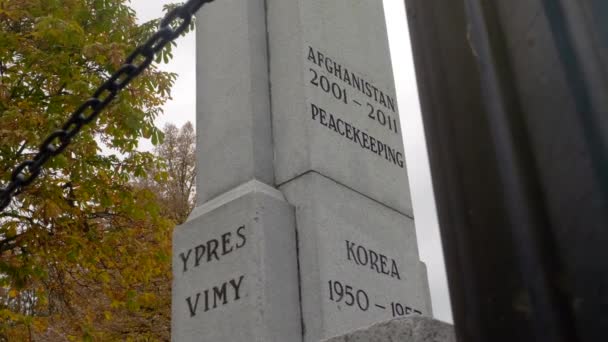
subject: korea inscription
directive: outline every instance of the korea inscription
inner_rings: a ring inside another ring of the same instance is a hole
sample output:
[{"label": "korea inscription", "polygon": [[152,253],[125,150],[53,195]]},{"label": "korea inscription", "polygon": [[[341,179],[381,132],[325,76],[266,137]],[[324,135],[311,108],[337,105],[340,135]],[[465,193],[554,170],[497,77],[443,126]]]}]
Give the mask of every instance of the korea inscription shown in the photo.
[{"label": "korea inscription", "polygon": [[[346,240],[346,260],[371,271],[402,281],[397,262],[393,259],[373,250],[357,244],[353,242]],[[348,306],[357,307],[362,311],[368,311],[370,308],[370,299],[369,290],[359,289],[354,289],[352,286],[336,281],[329,280],[329,299],[338,303],[342,301]],[[389,308],[393,318],[414,314],[423,315],[422,311],[416,309],[395,301],[390,301],[388,308],[385,301],[381,303],[374,303],[375,308],[385,312]],[[352,294],[355,290],[355,295]]]},{"label": "korea inscription", "polygon": [[412,220],[319,174],[309,173],[282,187],[288,200],[297,207],[299,256],[300,264],[303,318],[307,328],[304,340],[308,342],[325,338],[380,321],[408,315],[431,315],[430,307],[427,299],[428,293],[423,264],[419,263],[414,228]]}]

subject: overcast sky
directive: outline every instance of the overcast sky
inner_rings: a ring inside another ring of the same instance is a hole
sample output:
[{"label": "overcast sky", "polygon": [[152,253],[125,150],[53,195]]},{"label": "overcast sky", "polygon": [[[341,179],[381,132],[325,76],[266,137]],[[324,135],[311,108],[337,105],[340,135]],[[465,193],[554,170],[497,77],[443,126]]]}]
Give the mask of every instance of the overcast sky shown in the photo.
[{"label": "overcast sky", "polygon": [[[427,265],[435,318],[452,323],[452,318],[439,233],[437,221],[421,117],[405,12],[404,0],[384,0],[390,44],[402,125],[408,169],[416,221],[417,235],[421,258]],[[173,123],[179,126],[188,121],[195,123],[196,84],[195,79],[195,37],[193,33],[179,40],[174,59],[167,65],[162,65],[163,69],[177,73],[179,77],[173,90],[173,99],[165,107],[165,114],[157,119],[157,124],[162,127],[167,122]],[[130,0],[140,20],[145,21],[161,16],[163,4],[175,2],[177,0]]]}]

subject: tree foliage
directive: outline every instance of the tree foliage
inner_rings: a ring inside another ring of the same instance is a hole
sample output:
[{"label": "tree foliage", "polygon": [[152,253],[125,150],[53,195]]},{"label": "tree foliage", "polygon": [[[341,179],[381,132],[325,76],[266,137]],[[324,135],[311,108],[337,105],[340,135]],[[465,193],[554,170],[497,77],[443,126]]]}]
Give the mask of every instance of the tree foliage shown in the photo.
[{"label": "tree foliage", "polygon": [[[162,111],[161,106],[168,100],[176,75],[161,71],[153,66],[121,93],[113,103],[91,127],[85,128],[64,153],[50,162],[37,181],[19,195],[11,206],[0,215],[0,341],[131,340],[169,340],[171,218],[166,217],[156,195],[149,188],[134,185],[132,179],[146,177],[148,170],[160,170],[164,167],[153,154],[137,151],[138,140],[147,138],[157,145],[163,141],[163,133],[154,126],[154,120]],[[0,0],[0,184],[6,184],[14,165],[32,157],[41,141],[61,124],[120,64],[136,45],[144,41],[156,28],[157,20],[139,26],[127,0]],[[171,59],[170,45],[161,55],[158,62]]]},{"label": "tree foliage", "polygon": [[138,185],[153,192],[156,196],[161,208],[161,214],[177,224],[184,223],[195,205],[195,197],[196,159],[195,155],[196,137],[193,125],[189,121],[179,129],[173,124],[167,124],[163,129],[164,141],[154,148],[154,153],[162,163],[158,169],[150,171],[147,177],[140,180]]}]

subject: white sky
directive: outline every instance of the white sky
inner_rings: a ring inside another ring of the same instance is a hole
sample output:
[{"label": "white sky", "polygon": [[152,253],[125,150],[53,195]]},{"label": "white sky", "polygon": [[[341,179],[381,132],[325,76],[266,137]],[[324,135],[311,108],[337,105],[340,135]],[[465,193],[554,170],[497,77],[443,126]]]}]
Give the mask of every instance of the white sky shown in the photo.
[{"label": "white sky", "polygon": [[[402,130],[404,134],[404,141],[416,221],[417,235],[421,258],[427,265],[435,318],[452,323],[452,317],[435,207],[421,117],[413,63],[405,14],[404,0],[384,0],[397,93],[401,115]],[[165,107],[165,114],[157,119],[157,123],[161,128],[167,121],[180,126],[188,121],[195,123],[196,82],[195,77],[195,37],[193,33],[180,39],[174,53],[175,57],[169,64],[161,66],[165,70],[175,72],[180,75],[173,89],[173,98]],[[178,0],[131,0],[132,7],[136,10],[142,22],[162,16],[162,4],[172,3]]]}]

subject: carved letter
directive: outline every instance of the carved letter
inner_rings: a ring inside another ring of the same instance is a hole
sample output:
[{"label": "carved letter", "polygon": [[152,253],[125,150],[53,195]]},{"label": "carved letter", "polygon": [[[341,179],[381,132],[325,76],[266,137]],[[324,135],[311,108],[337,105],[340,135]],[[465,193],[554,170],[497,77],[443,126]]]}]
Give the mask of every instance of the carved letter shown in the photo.
[{"label": "carved letter", "polygon": [[236,248],[239,249],[245,246],[246,242],[246,237],[243,233],[244,229],[245,231],[245,226],[238,227],[237,234],[241,241],[240,243],[237,243]]},{"label": "carved letter", "polygon": [[217,308],[218,300],[218,299],[221,301],[222,305],[226,305],[227,303],[226,283],[223,283],[221,287],[222,288],[215,287],[214,285],[213,290],[214,304],[213,309]]},{"label": "carved letter", "polygon": [[192,251],[191,248],[185,256],[184,253],[180,253],[180,257],[183,262],[184,267],[183,268],[183,272],[186,272],[187,270],[187,262],[191,254]]},{"label": "carved letter", "polygon": [[319,121],[322,125],[327,127],[327,112],[322,108],[319,109],[320,113],[320,119]]},{"label": "carved letter", "polygon": [[384,255],[380,255],[381,268],[381,272],[384,274],[389,275],[389,272],[387,268],[387,257]]},{"label": "carved letter", "polygon": [[218,240],[214,239],[207,241],[207,250],[208,262],[212,261],[212,256],[214,256],[216,260],[220,261],[218,256],[217,251],[219,244]]},{"label": "carved letter", "polygon": [[317,51],[317,64],[320,68],[324,62],[325,58],[325,57],[321,52]]},{"label": "carved letter", "polygon": [[[357,254],[356,252],[359,261],[361,265],[365,266],[367,265],[369,260],[368,256],[367,251],[364,246],[358,246],[357,249]],[[363,258],[362,256],[363,254]]]},{"label": "carved letter", "polygon": [[315,104],[311,104],[312,116],[313,121],[314,119],[315,121],[319,114],[319,109]]},{"label": "carved letter", "polygon": [[197,316],[196,315],[196,313],[199,300],[200,297],[200,293],[199,292],[196,296],[196,298],[194,306],[193,306],[191,301],[191,297],[186,298],[188,305],[191,317]]},{"label": "carved letter", "polygon": [[[358,266],[359,264],[359,263],[356,256],[354,252],[354,245],[356,244],[349,242],[347,239],[346,241],[347,255],[347,259],[350,260],[354,261]],[[351,258],[352,255],[352,260]]]},{"label": "carved letter", "polygon": [[200,245],[195,248],[195,266],[198,267],[202,258],[205,256],[205,247],[204,245]]},{"label": "carved letter", "polygon": [[244,278],[244,275],[241,275],[237,284],[234,279],[230,281],[230,283],[232,286],[235,292],[235,298],[234,300],[236,301],[240,299],[240,289],[242,282]]},{"label": "carved letter", "polygon": [[391,275],[391,277],[395,278],[395,277],[400,280],[401,280],[399,272],[395,260],[392,260]]},{"label": "carved letter", "polygon": [[313,63],[317,64],[313,48],[309,46],[309,49],[308,60],[312,62]]},{"label": "carved letter", "polygon": [[370,256],[370,266],[372,270],[376,269],[376,272],[381,273],[377,263],[378,261],[378,257],[377,253],[371,250],[369,250]]},{"label": "carved letter", "polygon": [[329,128],[334,130],[334,131],[338,132],[336,125],[334,116],[331,113],[329,119],[329,124],[328,126]]},{"label": "carved letter", "polygon": [[233,233],[229,232],[222,235],[222,256],[226,255],[233,251],[233,247],[231,246],[230,245],[230,241],[232,234]]}]

